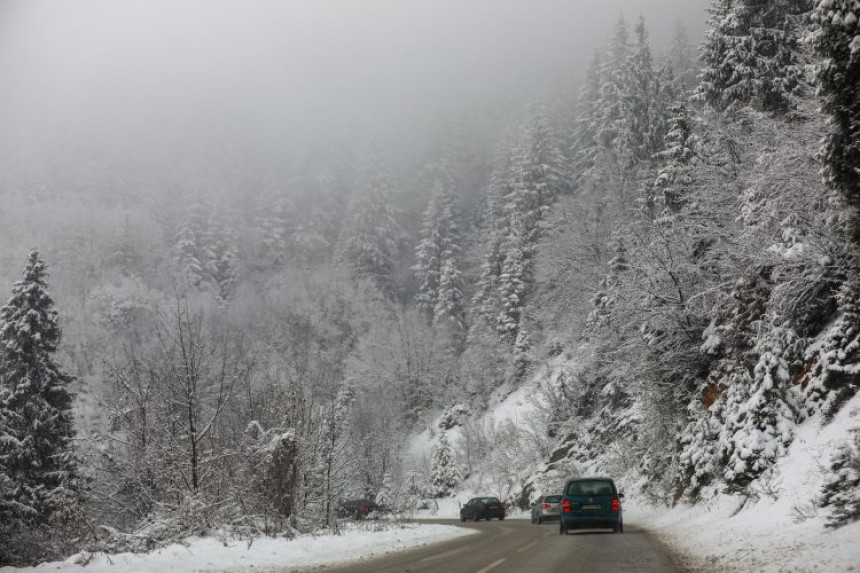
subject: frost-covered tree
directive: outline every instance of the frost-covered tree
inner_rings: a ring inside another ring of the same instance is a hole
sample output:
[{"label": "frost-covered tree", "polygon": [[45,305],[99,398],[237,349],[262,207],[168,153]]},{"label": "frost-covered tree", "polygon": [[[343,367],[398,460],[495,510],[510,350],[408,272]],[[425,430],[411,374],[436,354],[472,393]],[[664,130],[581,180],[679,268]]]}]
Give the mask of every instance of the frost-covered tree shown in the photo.
[{"label": "frost-covered tree", "polygon": [[717,110],[749,105],[764,112],[783,113],[792,108],[792,97],[803,89],[804,81],[800,44],[801,20],[809,8],[809,0],[714,0],[710,10],[709,26],[701,52],[703,67],[695,96]]},{"label": "frost-covered tree", "polygon": [[419,291],[415,298],[418,308],[436,322],[450,325],[461,331],[465,328],[462,274],[459,267],[460,239],[454,209],[453,197],[448,188],[441,180],[437,180],[433,190],[432,196],[424,215],[422,239],[416,249],[417,262],[414,268],[419,282]]},{"label": "frost-covered tree", "polygon": [[456,462],[455,455],[447,436],[446,432],[443,431],[439,438],[438,444],[433,453],[431,464],[430,484],[434,496],[438,498],[444,497],[450,494],[459,483],[461,478],[459,468]]},{"label": "frost-covered tree", "polygon": [[53,300],[47,289],[45,264],[35,249],[30,255],[23,279],[15,284],[10,300],[0,311],[0,433],[0,481],[7,487],[0,491],[0,514],[2,521],[11,520],[26,524],[39,525],[67,517],[81,499],[83,484],[72,442],[75,434],[72,412],[72,395],[69,388],[74,379],[60,367],[55,358],[61,338],[61,331]]},{"label": "frost-covered tree", "polygon": [[619,138],[625,129],[625,110],[624,97],[625,87],[628,77],[628,61],[631,51],[628,27],[623,17],[618,17],[606,56],[602,61],[600,76],[601,81],[599,102],[597,106],[601,113],[597,126],[596,138],[602,149],[619,150]]},{"label": "frost-covered tree", "polygon": [[235,293],[239,280],[239,267],[238,246],[234,229],[221,220],[216,226],[211,246],[212,259],[209,263],[209,276],[215,288],[216,301],[223,306],[228,305]]},{"label": "frost-covered tree", "polygon": [[513,179],[513,149],[504,144],[499,150],[494,161],[494,166],[489,182],[481,223],[483,252],[474,295],[471,302],[473,319],[472,326],[478,329],[494,329],[496,319],[501,305],[499,297],[499,286],[504,260],[503,242],[509,234],[508,221],[503,208],[505,199],[511,191]]},{"label": "frost-covered tree", "polygon": [[811,365],[802,381],[807,394],[807,411],[811,414],[819,411],[831,416],[860,389],[860,281],[854,276],[842,285],[837,296],[837,308],[840,314],[821,341],[809,347],[806,353],[806,361]]},{"label": "frost-covered tree", "polygon": [[648,161],[659,150],[662,143],[658,138],[656,143],[652,132],[661,130],[656,123],[660,123],[660,116],[657,109],[660,88],[654,68],[650,48],[647,28],[643,17],[640,17],[635,27],[635,45],[625,70],[626,80],[623,85],[623,128],[620,133],[619,147],[635,161]]},{"label": "frost-covered tree", "polygon": [[400,247],[400,243],[403,233],[395,215],[396,210],[392,202],[395,190],[393,179],[377,151],[370,151],[363,160],[358,177],[359,181],[349,208],[350,217],[341,240],[341,259],[351,267],[356,275],[371,278],[382,288],[389,289]]},{"label": "frost-covered tree", "polygon": [[652,193],[646,200],[646,207],[652,218],[679,212],[685,203],[686,191],[693,182],[695,171],[697,137],[693,133],[693,118],[686,106],[680,103],[673,107],[664,149],[659,155],[666,163],[660,170],[652,188]]},{"label": "frost-covered tree", "polygon": [[680,451],[679,456],[679,475],[680,485],[686,489],[685,493],[691,499],[697,499],[702,489],[711,484],[718,474],[719,462],[718,453],[720,432],[722,428],[722,411],[723,401],[714,397],[718,391],[715,387],[711,387],[711,391],[704,396],[695,398],[688,407],[688,423],[679,436]]},{"label": "frost-covered tree", "polygon": [[854,209],[853,237],[854,243],[860,243],[860,185],[860,5],[854,0],[818,0],[811,17],[814,27],[811,39],[812,48],[820,60],[816,74],[819,95],[823,100],[823,110],[830,115],[831,128],[824,149],[825,175],[831,185],[838,189]]},{"label": "frost-covered tree", "polygon": [[854,427],[851,431],[852,436],[843,444],[830,461],[829,472],[822,487],[818,505],[828,511],[828,527],[836,528],[855,521],[860,520],[860,427]]},{"label": "frost-covered tree", "polygon": [[572,147],[571,186],[574,190],[580,188],[588,178],[595,164],[599,150],[597,138],[602,111],[600,102],[602,61],[600,52],[596,50],[590,61],[584,83],[579,95],[577,104]]},{"label": "frost-covered tree", "polygon": [[682,20],[678,19],[675,24],[667,55],[667,64],[672,71],[675,82],[675,88],[678,94],[688,94],[695,86],[698,69],[697,55],[694,46],[690,40],[688,31]]},{"label": "frost-covered tree", "polygon": [[192,286],[200,288],[206,284],[209,278],[209,267],[213,258],[210,233],[208,222],[209,218],[207,211],[203,205],[196,203],[188,208],[181,224],[175,240],[174,253],[174,261],[180,273],[188,282]]},{"label": "frost-covered tree", "polygon": [[797,371],[802,353],[802,342],[792,330],[783,326],[759,323],[759,340],[752,352],[759,357],[751,378],[746,375],[737,376],[728,390],[725,418],[724,434],[721,440],[721,452],[725,465],[724,477],[731,486],[744,487],[758,477],[786,452],[794,436],[797,418],[797,403],[793,395],[792,373]]}]

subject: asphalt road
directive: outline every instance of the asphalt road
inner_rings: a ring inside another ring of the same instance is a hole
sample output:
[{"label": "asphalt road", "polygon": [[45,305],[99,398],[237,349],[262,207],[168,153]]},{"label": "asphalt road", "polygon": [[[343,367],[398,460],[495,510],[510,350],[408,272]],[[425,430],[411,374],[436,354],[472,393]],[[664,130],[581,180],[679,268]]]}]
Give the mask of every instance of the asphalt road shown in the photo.
[{"label": "asphalt road", "polygon": [[625,523],[625,534],[614,534],[610,531],[586,530],[575,531],[565,536],[560,535],[557,521],[535,526],[525,520],[495,521],[487,522],[432,521],[438,523],[462,526],[477,530],[478,534],[373,559],[363,560],[338,566],[314,570],[329,573],[404,573],[431,572],[462,573],[557,572],[574,573],[679,572],[667,554],[643,531],[632,524]]}]

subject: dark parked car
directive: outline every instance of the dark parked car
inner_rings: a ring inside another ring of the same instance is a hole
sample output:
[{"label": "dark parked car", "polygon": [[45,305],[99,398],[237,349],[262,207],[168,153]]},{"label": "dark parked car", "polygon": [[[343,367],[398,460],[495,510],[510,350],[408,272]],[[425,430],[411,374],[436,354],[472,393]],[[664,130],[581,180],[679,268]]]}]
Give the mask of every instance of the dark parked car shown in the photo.
[{"label": "dark parked car", "polygon": [[534,524],[540,524],[546,521],[560,519],[562,495],[540,496],[532,505],[531,510],[531,522]]},{"label": "dark parked car", "polygon": [[563,492],[560,526],[560,534],[567,534],[569,529],[580,528],[610,528],[616,533],[623,533],[623,519],[621,501],[624,496],[617,489],[613,480],[606,478],[577,478],[568,481]]},{"label": "dark parked car", "polygon": [[505,519],[505,508],[498,498],[492,497],[477,497],[470,500],[460,508],[460,517],[461,521],[465,521],[469,518],[475,520],[497,518],[501,520]]},{"label": "dark parked car", "polygon": [[380,512],[380,508],[374,501],[367,499],[355,499],[341,502],[338,508],[338,515],[341,517],[350,517],[356,519],[362,519],[373,513],[376,514]]}]

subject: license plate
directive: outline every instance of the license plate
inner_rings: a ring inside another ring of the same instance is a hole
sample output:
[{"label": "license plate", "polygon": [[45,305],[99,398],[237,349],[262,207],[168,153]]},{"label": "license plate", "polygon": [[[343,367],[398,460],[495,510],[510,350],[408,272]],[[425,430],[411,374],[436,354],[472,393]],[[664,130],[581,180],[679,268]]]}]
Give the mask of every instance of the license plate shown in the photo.
[{"label": "license plate", "polygon": [[582,506],[583,511],[584,510],[597,510],[601,509],[601,505],[591,504],[586,504]]}]

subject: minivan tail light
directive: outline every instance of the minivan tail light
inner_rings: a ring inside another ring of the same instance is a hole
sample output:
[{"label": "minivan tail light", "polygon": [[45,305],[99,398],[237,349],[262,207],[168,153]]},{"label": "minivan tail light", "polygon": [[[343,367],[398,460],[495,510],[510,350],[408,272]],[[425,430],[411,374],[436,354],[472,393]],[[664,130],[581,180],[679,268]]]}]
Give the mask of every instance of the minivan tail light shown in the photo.
[{"label": "minivan tail light", "polygon": [[542,509],[550,509],[551,505],[548,503],[542,503],[541,506]]},{"label": "minivan tail light", "polygon": [[620,502],[619,498],[616,497],[611,500],[611,511],[616,512],[620,511]]},{"label": "minivan tail light", "polygon": [[563,512],[570,512],[571,510],[571,505],[570,500],[566,499],[562,501],[562,508]]}]

